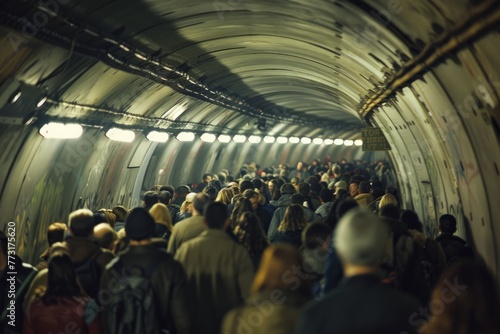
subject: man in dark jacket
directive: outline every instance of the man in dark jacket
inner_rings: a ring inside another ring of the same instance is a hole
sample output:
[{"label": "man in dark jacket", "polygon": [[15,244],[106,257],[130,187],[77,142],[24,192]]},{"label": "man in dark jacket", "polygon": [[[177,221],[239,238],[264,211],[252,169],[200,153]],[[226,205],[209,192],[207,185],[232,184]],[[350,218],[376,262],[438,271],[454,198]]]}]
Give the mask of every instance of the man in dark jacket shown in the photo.
[{"label": "man in dark jacket", "polygon": [[[148,212],[141,208],[136,208],[127,216],[125,227],[126,233],[130,240],[130,248],[108,264],[102,276],[100,287],[101,291],[113,291],[121,284],[125,284],[124,275],[133,275],[138,272],[143,272],[151,282],[153,291],[155,307],[159,315],[157,326],[158,330],[171,333],[189,333],[189,318],[188,307],[186,303],[186,275],[181,265],[169,254],[154,247],[151,240],[155,226],[155,222]],[[116,316],[112,314],[115,310],[109,304],[103,303],[102,320],[104,333],[114,333],[115,329],[111,328],[109,319]],[[124,319],[124,321],[135,321],[138,319]]]},{"label": "man in dark jacket", "polygon": [[386,226],[371,213],[355,209],[348,212],[340,221],[335,232],[336,248],[343,265],[345,277],[338,287],[330,292],[322,299],[311,304],[305,308],[298,324],[296,333],[383,333],[387,334],[416,333],[415,325],[420,323],[418,317],[419,302],[412,297],[381,283],[377,273],[378,266],[384,254],[385,246],[389,236],[389,232]]},{"label": "man in dark jacket", "polygon": [[436,239],[443,249],[445,254],[447,263],[456,260],[460,258],[473,258],[474,256],[472,250],[466,245],[466,241],[459,237],[454,235],[457,230],[456,224],[456,220],[454,216],[449,214],[445,214],[440,217],[438,227],[440,234]]}]

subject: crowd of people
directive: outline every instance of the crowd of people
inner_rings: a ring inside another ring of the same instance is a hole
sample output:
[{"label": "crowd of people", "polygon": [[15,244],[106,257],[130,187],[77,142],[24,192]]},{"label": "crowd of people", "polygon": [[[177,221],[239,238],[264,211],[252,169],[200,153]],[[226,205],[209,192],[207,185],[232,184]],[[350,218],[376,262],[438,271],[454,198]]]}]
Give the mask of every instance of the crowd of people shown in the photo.
[{"label": "crowd of people", "polygon": [[[498,333],[500,329],[500,299],[496,280],[465,241],[456,235],[456,218],[448,213],[439,218],[439,235],[435,240],[424,233],[424,226],[415,212],[402,209],[394,175],[387,163],[348,162],[343,160],[335,164],[315,160],[308,165],[300,161],[294,169],[284,166],[261,168],[253,163],[246,164],[233,176],[228,170],[204,174],[200,183],[187,185],[156,185],[142,195],[143,206],[131,209],[121,206],[93,211],[83,208],[70,213],[67,223],[55,222],[47,230],[48,247],[34,267],[16,257],[16,269],[19,273],[16,283],[15,326],[9,325],[9,301],[1,299],[3,333],[305,333]],[[0,233],[0,289],[7,292],[7,237]]]}]

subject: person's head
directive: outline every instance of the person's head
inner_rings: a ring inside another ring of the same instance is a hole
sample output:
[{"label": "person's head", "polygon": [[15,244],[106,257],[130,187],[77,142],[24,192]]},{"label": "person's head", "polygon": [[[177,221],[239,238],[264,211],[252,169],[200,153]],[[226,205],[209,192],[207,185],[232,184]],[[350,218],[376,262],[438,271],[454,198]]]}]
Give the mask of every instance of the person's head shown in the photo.
[{"label": "person's head", "polygon": [[155,228],[155,221],[146,209],[139,207],[131,210],[131,211],[127,216],[125,220],[125,231],[128,238],[133,241],[140,241],[147,240],[151,238],[154,232]]},{"label": "person's head", "polygon": [[128,214],[128,210],[124,207],[120,205],[116,205],[118,206],[113,207],[112,211],[115,215],[117,223],[118,222],[124,222],[125,220],[126,215]]},{"label": "person's head", "polygon": [[330,227],[326,224],[322,223],[314,223],[309,225],[303,230],[302,235],[302,244],[306,249],[310,249],[312,250],[320,248],[324,250],[328,250],[329,244],[331,237],[332,231]]},{"label": "person's head", "polygon": [[354,209],[355,209],[359,208],[359,204],[352,198],[347,196],[339,201],[335,209],[335,213],[337,221],[338,221],[348,212]]},{"label": "person's head", "polygon": [[[104,222],[105,222],[114,227],[114,226],[116,222],[116,217],[112,210],[103,208],[103,209],[98,210],[98,214],[99,213],[103,216],[105,220]],[[95,213],[94,216],[95,217],[96,217]],[[96,223],[97,225],[97,222]]]},{"label": "person's head", "polygon": [[172,223],[172,219],[168,208],[165,204],[161,203],[156,203],[149,211],[149,213],[153,218],[156,223],[164,225],[171,231],[173,227]]},{"label": "person's head", "polygon": [[472,262],[464,262],[450,267],[442,274],[432,292],[430,305],[439,305],[439,307],[430,307],[433,313],[430,317],[429,322],[423,325],[424,333],[462,334],[475,333],[486,333],[490,334],[497,333],[500,327],[500,298],[498,284],[490,270],[481,264]]},{"label": "person's head", "polygon": [[242,193],[246,190],[249,189],[253,189],[253,185],[251,181],[249,180],[243,180],[239,185],[240,193]]},{"label": "person's head", "polygon": [[165,190],[158,192],[158,200],[159,202],[164,204],[165,205],[169,205],[171,201],[172,198],[172,194],[169,192]]},{"label": "person's head", "polygon": [[203,174],[202,178],[202,182],[205,183],[209,183],[212,179],[212,175],[208,173],[204,173],[206,174]]},{"label": "person's head", "polygon": [[334,195],[337,195],[339,190],[347,190],[347,183],[344,181],[339,181],[334,184],[335,191]]},{"label": "person's head", "polygon": [[258,217],[255,213],[251,212],[243,212],[237,219],[233,232],[240,242],[248,249],[250,253],[253,258],[260,258],[263,250],[268,244],[267,238]]},{"label": "person's head", "polygon": [[175,198],[179,197],[183,198],[187,196],[191,191],[191,189],[186,185],[182,185],[178,187],[175,190],[174,196]]},{"label": "person's head", "polygon": [[46,305],[54,304],[58,302],[60,298],[69,299],[74,297],[83,295],[83,291],[78,283],[77,278],[73,264],[68,252],[59,248],[51,254],[48,261],[48,271],[47,288],[42,298],[43,303]]},{"label": "person's head", "polygon": [[298,188],[298,192],[304,196],[309,196],[311,189],[310,185],[309,184],[304,182],[304,183],[299,184]]},{"label": "person's head", "polygon": [[260,200],[259,193],[258,194],[255,190],[249,189],[248,189],[243,192],[243,196],[248,199],[251,203],[254,210],[258,208]]},{"label": "person's head", "polygon": [[295,204],[303,206],[304,201],[306,200],[304,196],[303,195],[299,193],[294,193],[290,198],[291,204]]},{"label": "person's head", "polygon": [[218,173],[218,180],[219,180],[221,185],[224,186],[225,186],[227,177],[227,174],[225,172],[222,172]]},{"label": "person's head", "polygon": [[299,171],[301,171],[303,167],[303,162],[299,161],[296,166],[296,169]]},{"label": "person's head", "polygon": [[291,194],[289,195],[296,193],[295,187],[290,183],[286,183],[282,185],[280,189],[282,195],[286,195]]},{"label": "person's head", "polygon": [[443,214],[439,219],[439,228],[440,232],[444,233],[453,234],[456,232],[457,228],[457,224],[456,219],[453,215],[449,214]]},{"label": "person's head", "polygon": [[227,205],[229,205],[233,196],[233,192],[232,189],[228,188],[224,188],[220,190],[215,200],[217,202],[221,202]]},{"label": "person's head", "polygon": [[395,196],[391,194],[385,194],[381,199],[379,203],[379,210],[381,210],[383,206],[390,204],[397,206],[399,205]]},{"label": "person's head", "polygon": [[268,182],[269,192],[273,195],[275,190],[279,190],[279,183],[277,179],[273,179]]},{"label": "person's head", "polygon": [[327,189],[321,189],[319,193],[320,199],[322,203],[332,202],[333,200],[333,194],[331,190]]},{"label": "person's head", "polygon": [[144,207],[148,208],[152,207],[155,203],[158,203],[158,193],[155,191],[146,191],[148,192],[144,193],[143,199],[144,203]]},{"label": "person's head", "polygon": [[358,189],[359,194],[369,194],[370,192],[370,182],[366,180],[360,182]]},{"label": "person's head", "polygon": [[215,179],[212,179],[209,183],[210,186],[214,187],[217,191],[218,192],[220,191],[222,187],[221,182],[217,179],[213,178]]},{"label": "person's head", "polygon": [[93,212],[87,209],[80,209],[73,212],[69,214],[69,229],[71,234],[76,237],[88,237],[92,236],[94,226],[95,226],[94,216]]},{"label": "person's head", "polygon": [[[340,220],[335,231],[335,243],[337,252],[345,268],[349,267],[354,268],[358,267],[365,268],[370,271],[376,271],[377,268],[384,254],[386,243],[389,233],[387,227],[372,213],[359,209],[348,211]],[[350,276],[351,270],[345,270],[346,276]]]},{"label": "person's head", "polygon": [[194,196],[192,208],[192,212],[193,216],[202,215],[204,209],[211,201],[210,197],[203,193],[199,193]]},{"label": "person's head", "polygon": [[163,185],[160,189],[160,191],[168,191],[170,194],[172,198],[175,192],[175,189],[173,185]]},{"label": "person's head", "polygon": [[422,233],[423,233],[423,225],[420,221],[418,216],[414,211],[410,210],[401,210],[400,219],[400,220],[405,228],[409,230],[416,230]]},{"label": "person's head", "polygon": [[47,231],[47,239],[49,246],[51,246],[56,242],[61,242],[63,241],[67,231],[67,227],[64,223],[56,222],[51,224],[50,224]]},{"label": "person's head", "polygon": [[185,198],[180,208],[180,212],[185,213],[192,213],[193,211],[193,202],[196,195],[196,193],[195,192],[191,192],[185,196]]},{"label": "person's head", "polygon": [[382,182],[378,181],[373,181],[371,185],[371,192],[372,196],[376,199],[383,196],[385,193]]},{"label": "person's head", "polygon": [[254,190],[255,189],[258,189],[260,192],[263,188],[262,189],[263,185],[263,184],[262,180],[255,178],[251,181],[253,185]]},{"label": "person's head", "polygon": [[335,165],[331,168],[332,176],[336,177],[340,177],[341,173],[341,167],[339,165]]},{"label": "person's head", "polygon": [[[251,295],[256,295],[264,291],[279,289],[284,290],[295,291],[309,297],[309,286],[307,282],[307,277],[302,271],[302,263],[301,258],[297,250],[294,246],[286,244],[272,244],[265,249],[264,253],[250,290]],[[287,279],[282,278],[287,277]]]},{"label": "person's head", "polygon": [[94,240],[98,243],[100,247],[110,250],[114,250],[114,244],[117,238],[117,235],[115,231],[109,224],[105,223],[100,223],[94,227],[94,231],[93,232],[94,236]]},{"label": "person's head", "polygon": [[302,230],[306,225],[306,220],[304,212],[302,205],[296,204],[292,204],[286,209],[284,217],[278,228],[278,231],[282,232]]},{"label": "person's head", "polygon": [[218,202],[210,202],[205,208],[203,213],[205,222],[208,228],[215,229],[224,229],[228,223],[228,214],[227,207],[224,203]]},{"label": "person's head", "polygon": [[382,206],[379,211],[379,217],[387,219],[389,219],[397,221],[400,219],[400,209],[395,205],[391,204],[387,204],[383,206]]},{"label": "person's head", "polygon": [[204,188],[203,188],[202,192],[207,195],[210,199],[210,201],[214,201],[216,199],[217,195],[218,192],[216,188],[210,185],[209,185]]},{"label": "person's head", "polygon": [[351,197],[356,197],[358,195],[359,191],[358,192],[359,182],[355,181],[352,181],[349,183],[348,190]]}]

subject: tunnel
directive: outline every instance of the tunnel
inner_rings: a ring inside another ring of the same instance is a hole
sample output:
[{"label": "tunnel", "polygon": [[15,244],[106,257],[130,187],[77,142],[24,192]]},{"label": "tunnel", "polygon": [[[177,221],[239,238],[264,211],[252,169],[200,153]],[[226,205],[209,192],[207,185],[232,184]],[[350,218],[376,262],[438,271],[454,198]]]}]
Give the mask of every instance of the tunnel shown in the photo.
[{"label": "tunnel", "polygon": [[[156,184],[188,184],[200,182],[203,173],[227,168],[235,174],[243,164],[254,161],[267,166],[317,159],[389,161],[397,181],[403,207],[417,212],[429,234],[436,235],[439,216],[450,212],[458,218],[458,235],[466,239],[497,277],[500,269],[500,191],[500,151],[499,138],[500,60],[498,56],[500,5],[498,1],[395,0],[383,1],[258,0],[162,1],[158,0],[88,1],[60,0],[19,1],[7,0],[0,5],[0,207],[2,228],[14,221],[16,228],[16,251],[25,261],[34,263],[46,246],[43,242],[49,223],[66,220],[70,212],[80,208],[100,209],[120,204],[132,208],[141,204],[141,194]],[[382,133],[383,148],[369,142],[369,133]]]}]

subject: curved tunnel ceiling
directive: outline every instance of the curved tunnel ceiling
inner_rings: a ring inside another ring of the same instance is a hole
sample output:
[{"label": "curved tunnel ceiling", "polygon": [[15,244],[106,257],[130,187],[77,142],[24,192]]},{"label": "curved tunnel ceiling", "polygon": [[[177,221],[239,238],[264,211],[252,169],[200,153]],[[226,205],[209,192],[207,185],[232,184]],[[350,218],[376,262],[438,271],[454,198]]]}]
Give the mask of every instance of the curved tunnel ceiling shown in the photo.
[{"label": "curved tunnel ceiling", "polygon": [[[43,238],[45,225],[83,203],[95,208],[121,203],[138,204],[139,193],[153,184],[164,182],[194,182],[206,169],[214,171],[268,158],[277,164],[333,155],[353,159],[366,157],[359,148],[297,145],[209,144],[197,141],[185,145],[174,140],[163,146],[140,139],[127,147],[104,139],[103,130],[114,124],[139,130],[157,127],[175,133],[183,129],[229,134],[264,135],[360,139],[362,126],[381,127],[392,148],[387,154],[396,171],[404,207],[418,211],[432,236],[439,213],[455,213],[459,220],[459,234],[464,235],[498,274],[500,270],[499,227],[494,218],[500,215],[497,186],[500,181],[500,148],[499,139],[500,62],[497,55],[500,2],[495,0],[445,1],[377,0],[355,1],[284,0],[264,1],[216,0],[212,1],[176,0],[73,1],[69,0],[25,1],[7,0],[0,6],[0,86],[7,87],[10,79],[24,84],[33,96],[47,94],[49,100],[41,109],[24,103],[22,113],[41,120],[74,120],[89,127],[80,142],[42,142],[32,125],[5,125],[0,116],[0,137],[4,150],[0,152],[1,207],[26,224],[24,245]],[[50,198],[61,212],[38,212]],[[42,222],[35,232],[28,231],[34,216]],[[255,125],[265,119],[267,128],[260,132]],[[6,200],[9,191],[18,194]]]}]

